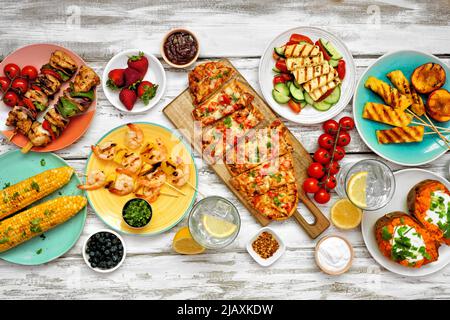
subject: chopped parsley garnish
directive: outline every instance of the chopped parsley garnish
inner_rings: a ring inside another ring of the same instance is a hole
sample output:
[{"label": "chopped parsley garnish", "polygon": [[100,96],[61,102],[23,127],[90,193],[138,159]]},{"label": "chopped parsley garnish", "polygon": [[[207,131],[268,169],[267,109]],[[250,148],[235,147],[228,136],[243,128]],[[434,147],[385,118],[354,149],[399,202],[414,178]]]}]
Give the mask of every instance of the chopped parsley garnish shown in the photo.
[{"label": "chopped parsley garnish", "polygon": [[16,191],[16,193],[15,191],[12,197],[13,200],[15,200],[20,196],[19,192]]},{"label": "chopped parsley garnish", "polygon": [[37,192],[40,192],[40,188],[39,184],[34,181],[32,181],[31,186],[31,188]]},{"label": "chopped parsley garnish", "polygon": [[382,239],[385,240],[390,240],[392,238],[392,234],[389,231],[387,226],[384,226],[381,231],[382,231]]},{"label": "chopped parsley garnish", "polygon": [[281,205],[281,202],[277,196],[276,195],[273,199],[274,204],[278,207]]},{"label": "chopped parsley garnish", "polygon": [[40,222],[42,221],[42,218],[36,218],[30,221],[30,231],[34,233],[38,233],[43,231],[42,230],[40,226]]},{"label": "chopped parsley garnish", "polygon": [[4,184],[3,189],[5,189],[11,186],[11,183],[9,182],[5,183]]},{"label": "chopped parsley garnish", "polygon": [[40,165],[43,166],[47,165],[46,164],[46,163],[45,159],[41,159],[40,161]]},{"label": "chopped parsley garnish", "polygon": [[4,238],[0,238],[0,244],[3,244],[9,242],[9,238],[7,237],[2,237]]},{"label": "chopped parsley garnish", "polygon": [[36,253],[38,255],[42,253],[43,249],[41,248],[37,250]]},{"label": "chopped parsley garnish", "polygon": [[231,117],[226,117],[223,122],[226,127],[229,128],[232,126],[232,121]]}]

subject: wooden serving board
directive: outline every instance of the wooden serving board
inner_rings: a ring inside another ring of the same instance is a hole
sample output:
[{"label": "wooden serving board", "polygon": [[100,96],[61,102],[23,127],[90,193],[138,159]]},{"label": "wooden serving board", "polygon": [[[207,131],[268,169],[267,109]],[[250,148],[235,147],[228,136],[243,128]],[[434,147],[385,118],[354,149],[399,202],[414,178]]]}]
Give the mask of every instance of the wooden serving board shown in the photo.
[{"label": "wooden serving board", "polygon": [[[309,224],[297,210],[293,215],[296,220],[305,230],[311,238],[315,238],[328,228],[330,224],[328,220],[314,203],[310,200],[301,187],[303,182],[307,177],[307,169],[312,161],[311,157],[300,142],[299,142],[288,129],[287,136],[293,148],[293,155],[297,181],[299,198],[315,217],[314,224]],[[194,134],[194,120],[192,116],[192,111],[194,108],[190,94],[188,89],[186,89],[168,105],[164,108],[163,112],[169,119],[180,131],[199,154],[202,155],[201,143],[195,143]],[[245,79],[227,59],[220,60],[232,68],[236,71],[229,81],[236,79],[247,85],[252,94],[255,96],[253,103],[265,117],[256,128],[262,128],[267,126],[279,117],[277,116]],[[258,213],[230,183],[231,176],[225,164],[221,163],[217,163],[210,166],[236,196],[263,226],[267,225],[272,221]]]}]

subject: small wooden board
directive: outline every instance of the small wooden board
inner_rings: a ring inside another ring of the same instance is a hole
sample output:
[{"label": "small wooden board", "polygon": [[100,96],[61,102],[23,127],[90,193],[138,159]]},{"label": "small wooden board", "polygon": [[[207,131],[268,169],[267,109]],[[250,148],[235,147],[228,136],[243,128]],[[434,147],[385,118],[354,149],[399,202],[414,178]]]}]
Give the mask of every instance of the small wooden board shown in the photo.
[{"label": "small wooden board", "polygon": [[[295,167],[298,188],[299,198],[311,212],[315,218],[314,224],[309,224],[297,210],[293,215],[296,220],[305,230],[311,238],[315,238],[329,227],[329,221],[303,191],[302,186],[303,181],[307,178],[307,169],[312,160],[309,154],[289,130],[287,136],[293,148],[294,167]],[[199,154],[202,154],[202,149],[199,143],[194,143],[194,120],[192,116],[192,111],[194,108],[190,94],[188,89],[186,89],[168,105],[164,108],[163,112],[169,119],[180,131]],[[278,118],[277,116],[245,79],[227,59],[220,60],[230,66],[236,71],[229,81],[233,79],[237,79],[247,85],[249,89],[255,97],[253,103],[265,117],[256,128],[262,128],[268,125]],[[231,176],[224,163],[217,163],[210,166],[236,196],[263,226],[268,225],[271,221],[258,213],[230,183]]]}]

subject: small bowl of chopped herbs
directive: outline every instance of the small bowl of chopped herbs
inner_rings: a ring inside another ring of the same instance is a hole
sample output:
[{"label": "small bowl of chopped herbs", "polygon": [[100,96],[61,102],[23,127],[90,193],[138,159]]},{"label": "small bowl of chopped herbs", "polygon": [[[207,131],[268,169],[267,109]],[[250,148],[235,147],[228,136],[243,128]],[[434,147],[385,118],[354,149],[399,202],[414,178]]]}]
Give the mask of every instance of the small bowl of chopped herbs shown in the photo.
[{"label": "small bowl of chopped herbs", "polygon": [[105,273],[111,272],[119,268],[125,259],[126,253],[125,243],[121,236],[117,233],[111,230],[104,229],[92,233],[87,239],[83,247],[83,257],[87,265],[96,272]]},{"label": "small bowl of chopped herbs", "polygon": [[123,208],[122,212],[122,216],[125,223],[130,227],[135,229],[139,229],[143,228],[149,224],[151,220],[152,216],[152,208],[149,202],[143,199],[139,198],[133,198],[126,202]]}]

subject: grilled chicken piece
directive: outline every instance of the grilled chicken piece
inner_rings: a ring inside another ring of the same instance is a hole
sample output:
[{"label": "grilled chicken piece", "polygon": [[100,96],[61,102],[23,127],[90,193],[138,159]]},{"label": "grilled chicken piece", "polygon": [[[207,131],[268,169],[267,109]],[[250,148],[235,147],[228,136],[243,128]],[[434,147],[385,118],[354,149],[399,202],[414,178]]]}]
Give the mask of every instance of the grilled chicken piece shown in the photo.
[{"label": "grilled chicken piece", "polygon": [[85,66],[81,66],[74,80],[74,91],[77,92],[88,92],[94,87],[100,84],[100,79],[98,75],[89,67]]},{"label": "grilled chicken piece", "polygon": [[77,65],[71,56],[70,56],[64,52],[59,50],[58,50],[54,52],[53,52],[50,58],[49,64],[54,68],[63,72],[69,76],[71,77],[76,71],[77,69]]},{"label": "grilled chicken piece", "polygon": [[8,113],[8,117],[6,121],[6,125],[9,126],[15,127],[17,131],[25,135],[28,133],[31,127],[34,120],[31,113],[27,108],[19,106],[16,106]]},{"label": "grilled chicken piece", "polygon": [[386,130],[377,130],[376,133],[378,141],[381,144],[404,143],[420,142],[423,140],[424,130],[424,126],[412,126],[410,127],[397,127],[392,129]]},{"label": "grilled chicken piece", "polygon": [[396,89],[390,86],[390,85],[383,81],[371,76],[367,79],[365,83],[365,87],[368,88],[378,95],[384,100],[386,104],[394,108],[398,108],[403,111],[411,105],[412,103],[411,99],[406,96],[402,94]]},{"label": "grilled chicken piece", "polygon": [[295,57],[304,57],[315,56],[319,54],[320,50],[318,46],[309,44],[310,43],[302,43],[298,44],[288,45],[284,46],[284,54],[286,58]]},{"label": "grilled chicken piece", "polygon": [[340,80],[338,77],[336,78],[330,82],[310,92],[309,93],[310,97],[315,101],[318,101],[327,91],[332,89],[339,85],[341,81]]},{"label": "grilled chicken piece", "polygon": [[45,146],[51,142],[51,137],[49,132],[43,128],[41,123],[37,121],[34,121],[31,127],[31,129],[28,133],[27,136],[31,143],[36,147],[41,147]]},{"label": "grilled chicken piece", "polygon": [[60,129],[60,131],[64,130],[67,125],[68,125],[69,121],[70,120],[66,119],[60,115],[57,109],[53,107],[54,108],[49,109],[44,118],[46,120],[52,125],[53,125]]},{"label": "grilled chicken piece", "polygon": [[364,107],[363,118],[370,120],[387,124],[398,127],[405,127],[409,125],[412,120],[413,116],[402,111],[379,103],[367,102]]},{"label": "grilled chicken piece", "polygon": [[55,77],[53,75],[47,74],[39,74],[38,78],[36,79],[36,83],[43,91],[47,96],[52,96],[59,90],[61,86],[61,82]]},{"label": "grilled chicken piece", "polygon": [[293,58],[295,57],[287,58],[286,61],[287,70],[292,71],[301,67],[313,66],[323,64],[324,60],[323,53],[319,51],[319,54],[315,56],[307,57],[299,57]]},{"label": "grilled chicken piece", "polygon": [[30,99],[33,103],[36,102],[40,104],[41,106],[46,107],[48,106],[48,96],[43,92],[38,90],[30,89],[26,91],[25,96],[26,97]]},{"label": "grilled chicken piece", "polygon": [[425,107],[423,102],[419,95],[415,91],[411,86],[407,78],[406,78],[401,70],[395,70],[387,74],[387,76],[397,89],[402,94],[408,97],[412,103],[411,108],[413,112],[420,116],[422,116],[425,112]]},{"label": "grilled chicken piece", "polygon": [[299,84],[302,84],[313,79],[322,75],[330,73],[333,69],[329,64],[330,63],[326,62],[321,65],[305,67],[303,67],[293,70],[292,72],[296,80]]},{"label": "grilled chicken piece", "polygon": [[324,86],[328,83],[332,81],[336,78],[338,77],[338,73],[334,68],[330,73],[317,77],[303,84],[303,88],[309,93],[319,88]]}]

